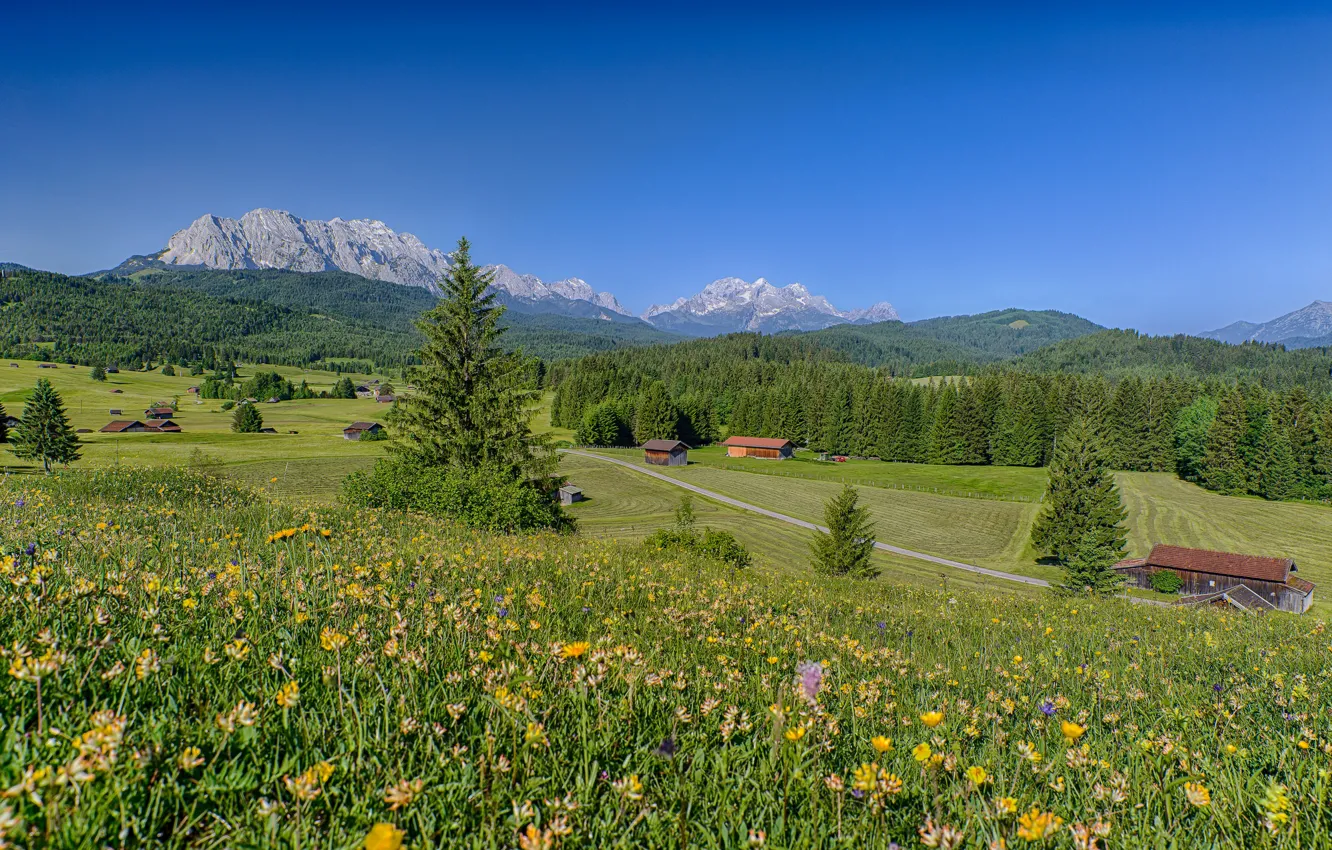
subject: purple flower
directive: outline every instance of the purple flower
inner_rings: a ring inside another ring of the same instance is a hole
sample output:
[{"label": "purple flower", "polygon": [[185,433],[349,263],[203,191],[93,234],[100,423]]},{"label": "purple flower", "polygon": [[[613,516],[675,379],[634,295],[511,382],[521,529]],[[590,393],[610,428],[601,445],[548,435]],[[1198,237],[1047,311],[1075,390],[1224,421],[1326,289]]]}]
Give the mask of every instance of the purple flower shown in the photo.
[{"label": "purple flower", "polygon": [[1056,711],[1055,706],[1048,700],[1041,704],[1040,709],[1045,716],[1053,716]]},{"label": "purple flower", "polygon": [[858,789],[853,789],[851,793],[854,798],[859,799],[864,796],[864,792],[857,788]]},{"label": "purple flower", "polygon": [[582,613],[587,614],[591,612],[591,608],[587,606],[583,606],[582,609]]},{"label": "purple flower", "polygon": [[810,704],[815,703],[822,684],[824,673],[822,665],[817,662],[804,662],[797,667],[797,683],[803,698]]},{"label": "purple flower", "polygon": [[23,498],[19,498],[15,504],[15,507],[21,508],[25,506],[25,501]]},{"label": "purple flower", "polygon": [[1223,689],[1222,685],[1219,683],[1213,685],[1213,690],[1217,693],[1221,693]]},{"label": "purple flower", "polygon": [[37,548],[35,543],[31,543],[26,546],[25,552],[29,557],[34,556]]},{"label": "purple flower", "polygon": [[672,737],[667,736],[653,752],[656,755],[666,758],[671,758],[677,751],[677,745]]},{"label": "purple flower", "polygon": [[501,606],[497,613],[500,618],[506,618],[508,613],[507,608]]},{"label": "purple flower", "polygon": [[878,621],[876,625],[879,630],[883,632],[886,628],[886,622],[882,621]]},{"label": "purple flower", "polygon": [[494,597],[494,601],[497,605],[503,603],[504,599],[505,598],[501,595],[497,595]]}]

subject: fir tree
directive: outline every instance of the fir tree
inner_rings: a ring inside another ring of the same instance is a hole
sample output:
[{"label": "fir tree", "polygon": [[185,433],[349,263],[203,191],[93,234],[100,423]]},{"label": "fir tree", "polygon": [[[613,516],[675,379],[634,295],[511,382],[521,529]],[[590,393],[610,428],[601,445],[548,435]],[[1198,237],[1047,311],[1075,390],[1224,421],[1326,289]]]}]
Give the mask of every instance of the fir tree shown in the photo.
[{"label": "fir tree", "polygon": [[658,381],[648,385],[639,399],[635,414],[634,431],[634,440],[640,444],[652,439],[678,439],[679,415],[663,383]]},{"label": "fir tree", "polygon": [[262,415],[255,404],[247,403],[242,403],[235,408],[232,419],[231,430],[236,433],[259,433],[263,427]]},{"label": "fir tree", "polygon": [[503,478],[545,479],[553,469],[555,459],[544,442],[529,429],[530,410],[539,396],[531,381],[531,362],[520,354],[504,352],[500,343],[506,328],[499,322],[505,310],[490,287],[494,276],[471,263],[469,242],[462,237],[452,257],[454,263],[444,278],[442,299],[416,323],[426,342],[417,353],[422,365],[413,371],[416,392],[399,401],[399,416],[391,428],[393,436],[392,452],[400,461],[421,469],[491,470]]},{"label": "fir tree", "polygon": [[50,474],[54,463],[68,464],[79,459],[80,454],[78,437],[68,420],[61,397],[46,378],[37,381],[32,395],[28,400],[18,425],[9,436],[12,446],[10,450],[17,458],[40,460],[46,473]]},{"label": "fir tree", "polygon": [[1332,400],[1327,400],[1316,425],[1316,441],[1314,451],[1314,481],[1321,497],[1332,496]]},{"label": "fir tree", "polygon": [[873,531],[867,509],[858,506],[858,492],[849,485],[844,485],[842,491],[825,504],[824,516],[827,532],[816,531],[811,544],[816,569],[823,573],[861,578],[873,578],[880,572],[870,563],[874,547]]},{"label": "fir tree", "polygon": [[1124,556],[1123,539],[1117,535],[1117,529],[1103,527],[1088,530],[1078,542],[1065,567],[1064,588],[1076,592],[1111,593],[1118,589],[1124,579],[1114,568],[1114,564]]},{"label": "fir tree", "polygon": [[1205,454],[1208,446],[1210,430],[1218,411],[1217,402],[1208,395],[1199,397],[1178,413],[1174,430],[1176,472],[1182,478],[1189,481],[1199,481],[1203,475]]},{"label": "fir tree", "polygon": [[1093,536],[1097,546],[1122,557],[1126,539],[1122,524],[1126,515],[1101,442],[1084,420],[1076,419],[1059,439],[1049,466],[1049,481],[1041,511],[1032,528],[1031,541],[1035,549],[1063,564],[1070,564],[1089,534]]},{"label": "fir tree", "polygon": [[1241,444],[1248,431],[1248,422],[1245,400],[1238,389],[1232,389],[1219,402],[1216,415],[1208,431],[1206,446],[1200,466],[1199,477],[1207,488],[1225,493],[1242,493],[1247,491],[1248,473],[1245,461],[1241,454]]},{"label": "fir tree", "polygon": [[95,365],[90,372],[90,379],[99,382],[105,382],[107,379],[107,375],[104,367],[100,365]]},{"label": "fir tree", "polygon": [[1263,497],[1270,500],[1282,500],[1292,498],[1299,495],[1301,487],[1300,475],[1290,441],[1284,428],[1276,427],[1272,431],[1265,443],[1260,482],[1260,492]]}]

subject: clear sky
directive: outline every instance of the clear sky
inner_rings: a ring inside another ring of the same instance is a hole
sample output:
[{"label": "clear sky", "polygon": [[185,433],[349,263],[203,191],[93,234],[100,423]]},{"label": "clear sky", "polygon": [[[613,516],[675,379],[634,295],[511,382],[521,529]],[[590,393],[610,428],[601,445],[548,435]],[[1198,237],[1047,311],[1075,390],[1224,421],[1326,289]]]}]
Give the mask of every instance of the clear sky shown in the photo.
[{"label": "clear sky", "polygon": [[8,6],[0,29],[0,259],[73,274],[163,248],[170,235],[204,213],[232,216],[266,205],[309,218],[376,218],[446,250],[465,232],[478,258],[551,279],[578,275],[636,310],[695,292],[719,276],[799,281],[846,309],[888,299],[908,319],[1017,306],[1071,310],[1102,323],[1157,332],[1199,331],[1239,319],[1265,320],[1332,294],[1332,7],[1327,3],[916,4],[872,9],[835,4],[470,4],[465,10],[363,2],[354,5],[206,3]]}]

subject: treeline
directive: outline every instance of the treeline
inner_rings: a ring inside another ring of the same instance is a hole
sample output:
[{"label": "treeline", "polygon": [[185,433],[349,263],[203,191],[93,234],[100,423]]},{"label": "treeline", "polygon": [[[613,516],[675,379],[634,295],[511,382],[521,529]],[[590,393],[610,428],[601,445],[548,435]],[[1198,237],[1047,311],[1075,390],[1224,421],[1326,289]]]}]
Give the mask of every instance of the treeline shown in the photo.
[{"label": "treeline", "polygon": [[1218,491],[1253,493],[1270,498],[1332,498],[1332,399],[1311,395],[1302,385],[1273,391],[1256,383],[1133,374],[1115,381],[1100,375],[1042,374],[1006,369],[959,378],[912,381],[819,356],[805,357],[798,338],[735,336],[715,346],[703,343],[585,358],[575,364],[555,364],[548,375],[555,388],[552,420],[574,430],[580,442],[627,445],[661,437],[705,444],[721,432],[788,439],[814,450],[903,462],[1040,466],[1047,464],[1062,434],[1079,414],[1090,422],[1117,469],[1175,472]]}]

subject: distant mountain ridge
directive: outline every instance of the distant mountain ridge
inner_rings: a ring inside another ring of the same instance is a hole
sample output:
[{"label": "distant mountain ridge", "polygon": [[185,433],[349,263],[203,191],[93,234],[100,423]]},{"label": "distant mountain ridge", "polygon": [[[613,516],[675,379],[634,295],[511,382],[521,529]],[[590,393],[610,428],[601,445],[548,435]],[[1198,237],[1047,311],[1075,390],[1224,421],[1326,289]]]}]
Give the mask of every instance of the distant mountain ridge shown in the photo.
[{"label": "distant mountain ridge", "polygon": [[1332,301],[1316,300],[1307,306],[1264,323],[1238,321],[1220,329],[1199,333],[1200,337],[1233,344],[1248,342],[1281,343],[1290,348],[1314,347],[1332,345]]},{"label": "distant mountain ridge", "polygon": [[[234,219],[207,214],[171,236],[165,249],[154,254],[133,256],[108,273],[122,277],[156,267],[228,270],[276,270],[306,273],[345,271],[365,278],[421,288],[438,295],[441,281],[450,268],[451,254],[429,247],[413,234],[395,231],[379,220],[335,218],[327,221],[304,219],[285,211],[259,208]],[[886,300],[866,309],[842,311],[798,283],[777,287],[760,278],[751,284],[738,278],[721,278],[693,296],[650,308],[641,319],[664,331],[697,337],[742,331],[814,330],[842,323],[859,324],[898,319],[897,311]],[[527,312],[621,321],[632,316],[610,292],[598,291],[577,276],[549,282],[499,264],[484,267],[495,274],[495,287],[511,307]]]}]

